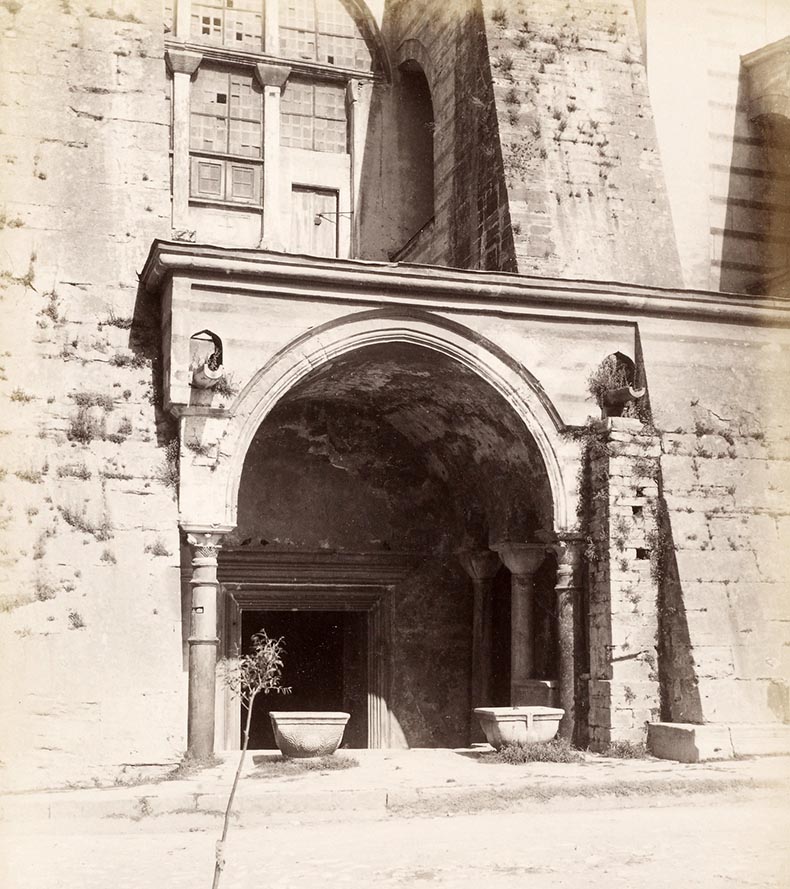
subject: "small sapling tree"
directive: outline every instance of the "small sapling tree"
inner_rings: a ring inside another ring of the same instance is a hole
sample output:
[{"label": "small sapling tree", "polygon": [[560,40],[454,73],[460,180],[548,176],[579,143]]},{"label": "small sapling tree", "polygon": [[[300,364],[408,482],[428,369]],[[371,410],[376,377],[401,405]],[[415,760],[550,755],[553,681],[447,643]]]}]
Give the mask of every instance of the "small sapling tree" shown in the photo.
[{"label": "small sapling tree", "polygon": [[247,710],[242,746],[238,764],[226,807],[221,838],[217,843],[215,868],[212,889],[218,889],[222,871],[225,864],[224,850],[228,831],[232,807],[248,747],[252,712],[257,695],[272,692],[286,694],[292,689],[281,686],[283,662],[284,639],[271,639],[262,628],[252,636],[252,651],[234,661],[226,661],[222,678],[224,683],[235,697],[239,698]]}]

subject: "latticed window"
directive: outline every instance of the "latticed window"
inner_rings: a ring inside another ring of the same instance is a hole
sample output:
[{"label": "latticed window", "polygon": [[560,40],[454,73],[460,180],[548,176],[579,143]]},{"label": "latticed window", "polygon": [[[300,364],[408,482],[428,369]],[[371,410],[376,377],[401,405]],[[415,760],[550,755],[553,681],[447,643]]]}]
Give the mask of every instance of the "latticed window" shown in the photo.
[{"label": "latticed window", "polygon": [[224,201],[246,204],[260,204],[262,191],[262,93],[252,73],[230,72],[201,66],[191,92],[190,121],[190,145],[191,163],[190,194],[194,198],[210,201]]},{"label": "latticed window", "polygon": [[261,51],[263,38],[263,0],[192,0],[191,13],[191,38],[197,42],[214,44],[231,48]]},{"label": "latticed window", "polygon": [[341,0],[279,0],[280,53],[285,58],[304,59],[351,69],[370,71],[372,67],[372,58],[365,36],[346,3]]},{"label": "latticed window", "polygon": [[343,85],[314,83],[293,78],[288,81],[281,101],[281,145],[319,151],[343,153],[347,151],[347,119],[345,89]]}]

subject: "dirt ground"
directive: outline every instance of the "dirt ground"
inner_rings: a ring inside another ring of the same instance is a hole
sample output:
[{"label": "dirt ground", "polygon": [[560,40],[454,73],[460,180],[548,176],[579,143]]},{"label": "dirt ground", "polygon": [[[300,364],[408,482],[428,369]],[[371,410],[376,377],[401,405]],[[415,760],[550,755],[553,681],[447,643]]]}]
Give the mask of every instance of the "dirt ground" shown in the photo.
[{"label": "dirt ground", "polygon": [[[473,814],[435,813],[427,816],[366,818],[338,813],[336,819],[312,823],[280,819],[233,826],[229,843],[222,889],[265,885],[269,889],[299,889],[433,886],[460,889],[556,889],[560,887],[695,887],[784,889],[790,885],[790,809],[785,794],[771,790],[678,798],[612,799],[565,799],[547,803],[526,802],[518,811]],[[0,884],[6,889],[132,889],[147,886],[180,888],[210,885],[219,820],[214,817],[183,814],[149,818],[17,825],[3,837],[0,853]]]}]

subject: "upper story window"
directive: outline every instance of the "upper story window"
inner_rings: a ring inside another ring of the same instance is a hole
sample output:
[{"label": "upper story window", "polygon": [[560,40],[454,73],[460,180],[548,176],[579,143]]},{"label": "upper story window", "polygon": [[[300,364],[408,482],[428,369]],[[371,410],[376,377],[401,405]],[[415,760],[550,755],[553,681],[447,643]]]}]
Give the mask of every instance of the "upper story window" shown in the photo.
[{"label": "upper story window", "polygon": [[368,43],[361,29],[343,0],[279,0],[279,17],[280,52],[283,57],[316,61],[320,63],[359,70],[370,71],[372,67],[372,58]]},{"label": "upper story window", "polygon": [[190,104],[190,197],[212,201],[260,205],[262,192],[262,92],[251,72],[221,70],[201,65],[192,89]]},{"label": "upper story window", "polygon": [[347,133],[346,90],[344,85],[313,82],[291,78],[286,85],[281,104],[281,145],[311,150],[342,153],[347,151]]},{"label": "upper story window", "polygon": [[191,0],[190,23],[190,37],[193,42],[262,53],[264,42],[264,14],[266,1],[277,5],[280,56],[287,59],[309,61],[327,65],[367,72],[373,70],[373,61],[368,36],[349,0]]},{"label": "upper story window", "polygon": [[192,0],[191,13],[191,35],[193,40],[233,48],[260,51],[262,47],[263,33],[263,7],[262,0]]}]

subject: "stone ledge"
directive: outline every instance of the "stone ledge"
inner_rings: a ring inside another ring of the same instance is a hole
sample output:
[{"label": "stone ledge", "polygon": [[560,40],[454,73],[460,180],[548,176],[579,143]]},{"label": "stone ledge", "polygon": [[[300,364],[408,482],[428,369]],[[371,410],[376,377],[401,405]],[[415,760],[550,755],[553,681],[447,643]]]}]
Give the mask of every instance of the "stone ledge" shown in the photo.
[{"label": "stone ledge", "polygon": [[658,758],[690,763],[721,759],[729,759],[738,756],[790,754],[790,725],[778,724],[726,724],[648,723],[647,747],[650,753]]}]

